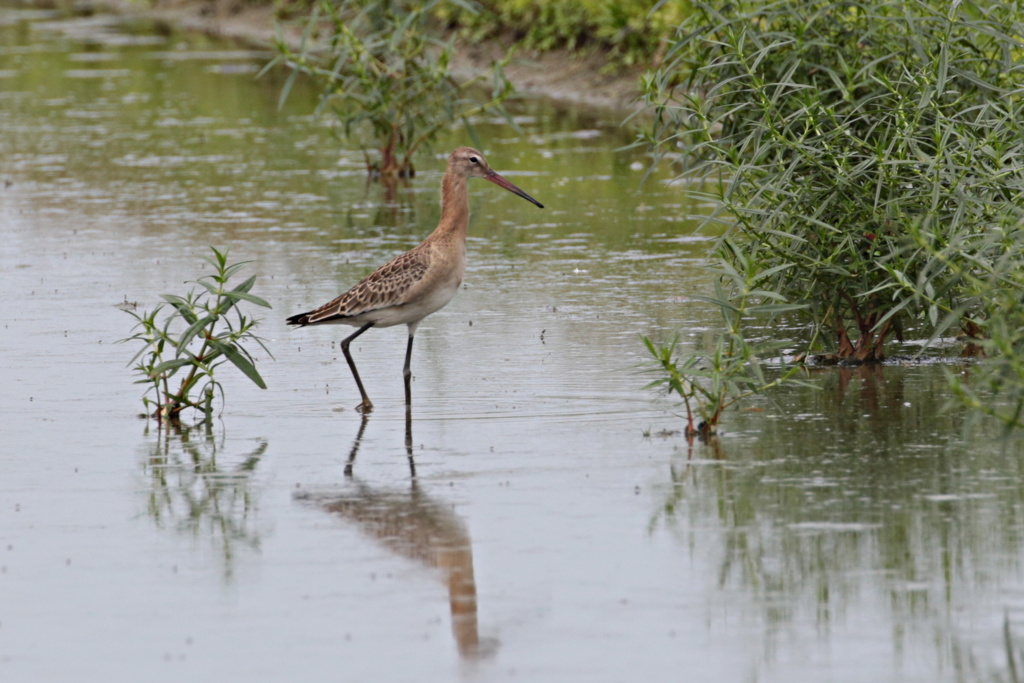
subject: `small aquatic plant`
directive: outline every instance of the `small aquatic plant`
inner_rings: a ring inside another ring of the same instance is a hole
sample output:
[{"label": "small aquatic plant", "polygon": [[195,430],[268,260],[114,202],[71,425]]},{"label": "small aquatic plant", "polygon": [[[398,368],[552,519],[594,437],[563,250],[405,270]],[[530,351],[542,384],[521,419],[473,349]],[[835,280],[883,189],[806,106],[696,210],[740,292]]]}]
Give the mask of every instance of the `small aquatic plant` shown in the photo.
[{"label": "small aquatic plant", "polygon": [[[679,336],[660,344],[643,335],[643,342],[654,360],[652,370],[660,375],[647,388],[663,388],[681,398],[686,412],[686,437],[707,437],[716,433],[724,411],[742,400],[785,383],[803,382],[795,376],[806,371],[801,365],[784,366],[769,374],[764,366],[766,356],[779,355],[783,343],[770,341],[755,343],[748,329],[751,324],[801,309],[802,305],[789,303],[777,293],[761,288],[776,272],[761,269],[756,246],[749,254],[726,238],[723,247],[734,251],[734,265],[724,261],[713,271],[717,276],[715,297],[692,296],[719,309],[726,329],[716,337],[710,350],[679,355]],[[695,426],[695,415],[700,421]]]},{"label": "small aquatic plant", "polygon": [[180,424],[182,410],[190,408],[198,411],[207,425],[213,419],[215,398],[224,401],[224,388],[215,376],[215,370],[228,361],[259,387],[265,389],[266,385],[255,366],[255,359],[242,343],[256,343],[269,354],[263,342],[253,331],[259,321],[242,313],[243,302],[270,309],[266,301],[250,293],[256,279],[255,274],[233,288],[228,289],[228,283],[248,262],[227,264],[227,253],[211,247],[212,255],[202,257],[215,271],[194,281],[199,287],[183,295],[163,294],[164,303],[144,312],[126,311],[136,319],[135,333],[121,342],[139,342],[142,346],[129,363],[141,378],[135,383],[148,385],[142,398],[147,415],[163,423]]},{"label": "small aquatic plant", "polygon": [[[276,46],[278,55],[266,68],[282,65],[292,71],[281,93],[281,102],[287,98],[297,76],[307,76],[321,92],[317,113],[330,109],[339,121],[346,137],[357,141],[364,148],[369,174],[387,180],[414,175],[413,155],[441,132],[462,122],[476,145],[481,147],[470,125],[470,118],[488,112],[505,113],[501,105],[514,91],[503,71],[510,54],[472,82],[457,82],[450,71],[455,44],[431,37],[428,25],[433,15],[447,0],[431,0],[419,3],[396,0],[315,0],[297,48],[293,49],[280,25]],[[490,93],[476,86],[476,81],[491,76]],[[468,3],[457,4],[465,11],[476,12]],[[376,149],[376,159],[370,155],[370,149]]]}]

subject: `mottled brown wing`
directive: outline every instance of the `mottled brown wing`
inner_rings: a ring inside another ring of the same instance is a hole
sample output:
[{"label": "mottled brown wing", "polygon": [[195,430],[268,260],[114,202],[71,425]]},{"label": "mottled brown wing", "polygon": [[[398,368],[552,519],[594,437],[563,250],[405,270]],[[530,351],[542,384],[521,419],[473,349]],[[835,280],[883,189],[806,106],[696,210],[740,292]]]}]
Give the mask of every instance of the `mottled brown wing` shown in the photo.
[{"label": "mottled brown wing", "polygon": [[340,318],[356,316],[378,309],[402,304],[406,293],[424,276],[429,266],[429,255],[421,250],[413,250],[396,257],[373,272],[346,292],[330,302],[304,315],[306,319],[300,324],[312,324],[329,322]]}]

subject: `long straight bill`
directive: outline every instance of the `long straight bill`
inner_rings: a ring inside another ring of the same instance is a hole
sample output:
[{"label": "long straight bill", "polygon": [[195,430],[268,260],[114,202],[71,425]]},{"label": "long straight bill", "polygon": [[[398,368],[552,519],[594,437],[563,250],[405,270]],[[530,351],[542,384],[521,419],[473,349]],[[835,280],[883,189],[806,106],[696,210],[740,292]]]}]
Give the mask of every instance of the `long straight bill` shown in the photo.
[{"label": "long straight bill", "polygon": [[508,180],[496,172],[490,171],[484,178],[503,188],[531,202],[540,208],[545,208],[542,204]]}]

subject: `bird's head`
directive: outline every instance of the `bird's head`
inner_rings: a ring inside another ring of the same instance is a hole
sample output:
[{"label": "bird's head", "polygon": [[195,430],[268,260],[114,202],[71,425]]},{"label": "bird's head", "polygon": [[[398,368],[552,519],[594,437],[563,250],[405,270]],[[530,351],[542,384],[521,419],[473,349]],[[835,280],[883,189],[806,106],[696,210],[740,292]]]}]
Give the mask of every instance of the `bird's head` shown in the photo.
[{"label": "bird's head", "polygon": [[448,172],[456,174],[464,178],[471,178],[478,177],[483,178],[529,201],[539,207],[544,208],[542,204],[533,198],[514,184],[490,168],[488,163],[480,152],[470,147],[460,147],[451,154],[448,161]]}]

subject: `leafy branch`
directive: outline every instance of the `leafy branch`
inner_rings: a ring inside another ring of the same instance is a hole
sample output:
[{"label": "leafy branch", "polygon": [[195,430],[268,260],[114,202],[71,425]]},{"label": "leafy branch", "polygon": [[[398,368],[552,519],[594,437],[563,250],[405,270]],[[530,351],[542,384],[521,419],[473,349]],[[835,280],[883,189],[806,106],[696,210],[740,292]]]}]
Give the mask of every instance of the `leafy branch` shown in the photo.
[{"label": "leafy branch", "polygon": [[[227,284],[248,262],[227,264],[227,253],[211,247],[212,256],[203,256],[203,260],[214,268],[214,272],[193,282],[201,287],[183,296],[168,294],[162,296],[165,302],[146,312],[127,311],[136,319],[135,333],[121,342],[141,342],[141,347],[129,363],[141,378],[135,383],[148,385],[143,400],[147,415],[163,422],[179,425],[183,409],[191,408],[201,412],[203,423],[209,423],[213,417],[215,396],[225,399],[223,387],[215,377],[216,369],[227,361],[260,388],[265,390],[266,384],[256,368],[255,360],[242,342],[255,342],[270,355],[262,340],[252,331],[259,322],[240,311],[242,302],[270,309],[270,304],[250,292],[256,280],[255,274],[232,289]],[[173,309],[166,313],[166,304]]]}]

